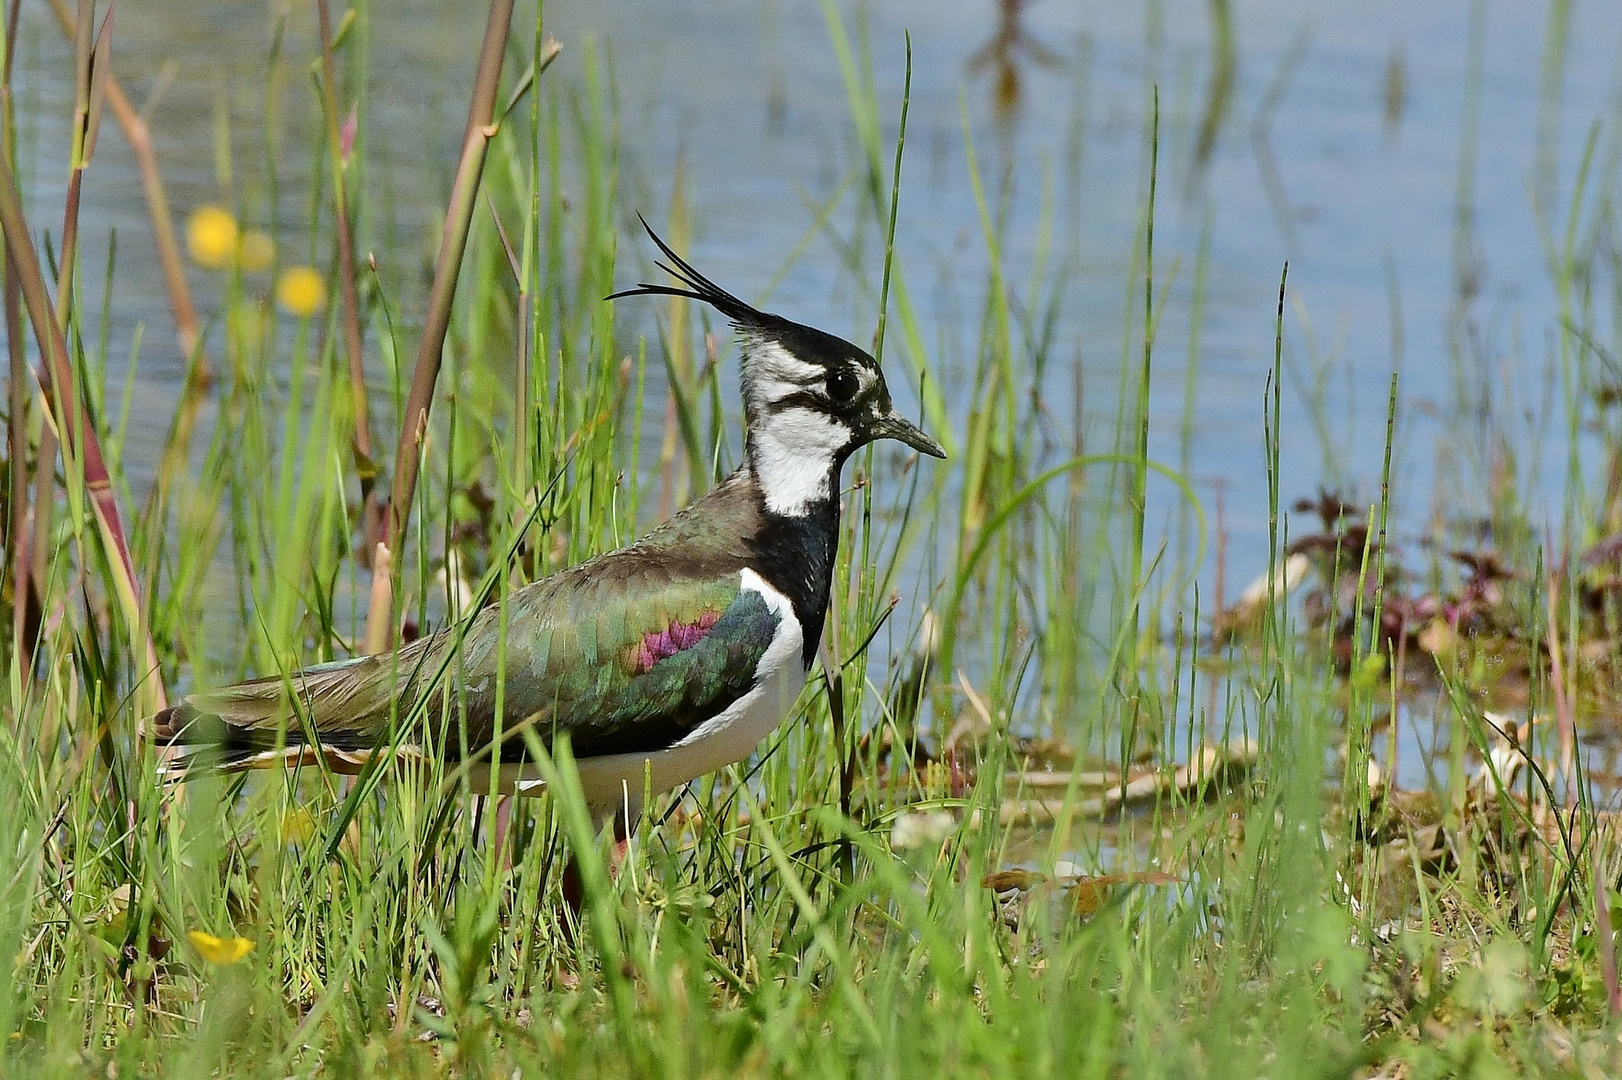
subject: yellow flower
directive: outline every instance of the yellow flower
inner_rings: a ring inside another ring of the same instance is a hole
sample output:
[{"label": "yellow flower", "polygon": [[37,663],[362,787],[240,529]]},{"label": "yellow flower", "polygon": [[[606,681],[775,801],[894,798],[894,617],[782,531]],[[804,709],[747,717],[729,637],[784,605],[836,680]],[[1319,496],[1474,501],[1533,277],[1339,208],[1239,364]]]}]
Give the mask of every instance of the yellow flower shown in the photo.
[{"label": "yellow flower", "polygon": [[282,815],[279,823],[282,842],[288,845],[306,845],[317,832],[318,824],[309,810],[302,807],[294,807]]},{"label": "yellow flower", "polygon": [[187,224],[187,239],[188,249],[194,261],[205,268],[220,269],[228,266],[236,250],[238,235],[238,226],[232,214],[219,206],[204,205],[193,212]]},{"label": "yellow flower", "polygon": [[194,930],[188,932],[188,939],[200,955],[208,962],[219,965],[233,965],[239,962],[255,949],[255,942],[241,937],[222,938],[200,931]]},{"label": "yellow flower", "polygon": [[1350,675],[1350,682],[1354,688],[1367,692],[1375,689],[1386,673],[1386,657],[1384,653],[1372,652],[1355,665]]},{"label": "yellow flower", "polygon": [[251,229],[243,234],[240,244],[239,256],[242,269],[250,273],[264,272],[270,268],[275,252],[274,244],[270,236],[261,230]]},{"label": "yellow flower", "polygon": [[326,291],[323,279],[317,271],[307,266],[298,266],[285,269],[277,282],[276,297],[282,307],[292,314],[301,317],[308,317],[322,311],[326,302]]}]

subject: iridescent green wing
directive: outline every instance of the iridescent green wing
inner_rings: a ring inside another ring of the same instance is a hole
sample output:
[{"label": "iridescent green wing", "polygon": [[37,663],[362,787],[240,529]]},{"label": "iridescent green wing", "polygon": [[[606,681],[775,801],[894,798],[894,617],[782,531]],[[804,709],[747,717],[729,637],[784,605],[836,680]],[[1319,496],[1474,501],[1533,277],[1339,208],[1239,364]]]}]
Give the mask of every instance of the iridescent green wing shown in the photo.
[{"label": "iridescent green wing", "polygon": [[[462,633],[453,627],[387,655],[357,658],[196,694],[154,720],[154,734],[163,742],[212,743],[238,755],[302,741],[311,726],[323,745],[348,750],[370,749],[385,743],[395,722],[418,726],[402,739],[450,758],[484,754],[500,733],[505,758],[524,757],[521,727],[531,727],[546,744],[567,730],[577,757],[656,751],[673,745],[746,693],[782,621],[760,592],[743,588],[737,572],[697,577],[682,572],[669,560],[629,560],[619,556],[574,568],[514,593],[506,605],[505,663],[501,663],[500,608],[486,607]],[[496,716],[498,675],[503,675],[502,722]]]},{"label": "iridescent green wing", "polygon": [[[672,746],[752,689],[760,661],[783,622],[760,592],[743,587],[738,572],[695,577],[682,572],[675,560],[644,559],[622,565],[588,564],[515,594],[508,603],[502,733],[506,758],[523,757],[522,738],[512,734],[517,725],[531,726],[545,743],[567,731],[576,757],[657,751]],[[465,714],[468,750],[477,752],[497,737],[495,686],[499,613],[493,608],[483,612],[462,642],[458,696],[441,713],[448,750],[459,744]]]},{"label": "iridescent green wing", "polygon": [[[363,657],[196,694],[152,719],[151,732],[159,741],[217,743],[233,754],[303,739],[307,727],[331,747],[358,750],[380,746],[400,722],[414,726],[397,737],[451,758],[483,753],[501,731],[506,755],[522,756],[522,738],[511,734],[524,724],[546,741],[567,730],[577,756],[659,750],[678,741],[747,692],[783,619],[761,593],[743,587],[740,572],[750,556],[746,541],[759,527],[758,501],[744,474],[728,480],[633,547],[581,564],[519,590],[501,606],[486,607],[464,627],[451,627],[385,655]],[[499,726],[496,711],[498,677],[504,688]]]}]

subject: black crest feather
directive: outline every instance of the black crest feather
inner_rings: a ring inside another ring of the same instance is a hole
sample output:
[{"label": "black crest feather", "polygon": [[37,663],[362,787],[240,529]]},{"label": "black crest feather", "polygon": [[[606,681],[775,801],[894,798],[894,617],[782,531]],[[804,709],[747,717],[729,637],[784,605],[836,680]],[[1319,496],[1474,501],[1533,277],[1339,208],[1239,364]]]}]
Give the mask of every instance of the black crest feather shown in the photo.
[{"label": "black crest feather", "polygon": [[772,318],[739,299],[714,283],[671,249],[654,231],[639,212],[637,217],[650,237],[664,254],[676,265],[655,264],[682,282],[686,288],[645,283],[639,283],[636,287],[611,294],[607,300],[640,295],[662,295],[689,298],[710,304],[735,324],[742,326],[761,326]]}]

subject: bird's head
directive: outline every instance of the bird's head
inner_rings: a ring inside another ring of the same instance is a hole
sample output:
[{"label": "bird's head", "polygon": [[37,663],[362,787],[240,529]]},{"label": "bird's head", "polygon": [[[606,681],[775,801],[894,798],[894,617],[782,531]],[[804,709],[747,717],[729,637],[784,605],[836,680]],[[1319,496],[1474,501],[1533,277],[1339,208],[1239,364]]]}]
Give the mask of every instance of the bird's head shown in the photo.
[{"label": "bird's head", "polygon": [[866,351],[834,335],[754,308],[712,283],[672,250],[643,222],[652,239],[675,265],[658,264],[685,287],[642,284],[608,298],[649,294],[687,297],[711,304],[734,324],[742,342],[742,385],[747,429],[745,450],[772,512],[793,516],[807,513],[814,504],[832,497],[840,468],[853,451],[880,438],[896,439],[924,454],[944,458],[944,450],[933,438],[895,410],[878,362]]}]

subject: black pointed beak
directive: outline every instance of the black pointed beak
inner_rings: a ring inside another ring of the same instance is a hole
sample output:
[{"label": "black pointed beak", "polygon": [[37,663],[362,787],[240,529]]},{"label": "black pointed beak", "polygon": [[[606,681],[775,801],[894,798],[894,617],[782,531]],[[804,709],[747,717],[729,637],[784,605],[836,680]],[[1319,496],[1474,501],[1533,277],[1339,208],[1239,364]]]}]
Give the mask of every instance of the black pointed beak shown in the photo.
[{"label": "black pointed beak", "polygon": [[940,444],[916,425],[893,410],[875,420],[869,429],[873,439],[884,438],[895,439],[926,455],[943,459],[947,456]]}]

